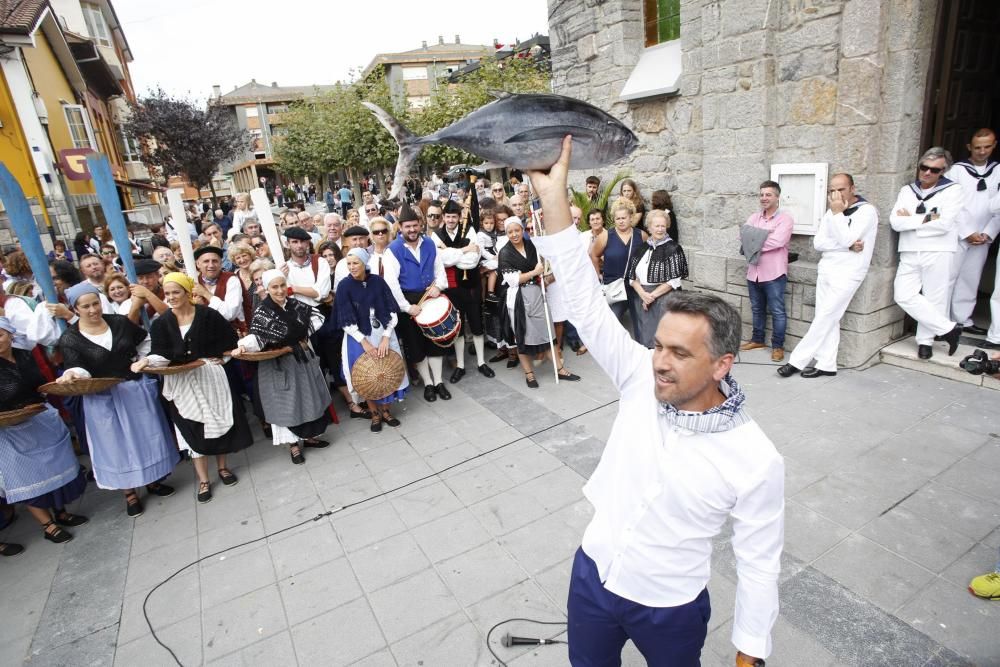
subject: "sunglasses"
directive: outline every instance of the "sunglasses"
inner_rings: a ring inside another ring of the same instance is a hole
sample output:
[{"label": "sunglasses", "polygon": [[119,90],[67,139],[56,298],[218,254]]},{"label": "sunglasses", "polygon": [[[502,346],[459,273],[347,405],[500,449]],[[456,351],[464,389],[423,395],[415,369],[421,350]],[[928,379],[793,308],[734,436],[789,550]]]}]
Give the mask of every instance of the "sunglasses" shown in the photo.
[{"label": "sunglasses", "polygon": [[432,214],[428,213],[427,216],[428,218],[437,219],[442,217],[442,214]]},{"label": "sunglasses", "polygon": [[919,170],[928,172],[935,175],[940,174],[946,169],[942,168],[936,167],[931,167],[927,165],[921,164],[919,166]]},{"label": "sunglasses", "polygon": [[378,211],[377,209],[373,208],[366,208],[365,211],[367,213],[377,213]]},{"label": "sunglasses", "polygon": [[503,188],[493,188],[492,191],[495,192],[503,192]]},{"label": "sunglasses", "polygon": [[388,229],[374,229],[370,232],[374,235],[384,235],[388,233]]},{"label": "sunglasses", "polygon": [[262,243],[256,243],[252,244],[252,247],[256,249],[259,248],[263,247],[264,244]]},{"label": "sunglasses", "polygon": [[104,255],[113,255],[115,254],[114,251],[102,251],[101,254]]}]

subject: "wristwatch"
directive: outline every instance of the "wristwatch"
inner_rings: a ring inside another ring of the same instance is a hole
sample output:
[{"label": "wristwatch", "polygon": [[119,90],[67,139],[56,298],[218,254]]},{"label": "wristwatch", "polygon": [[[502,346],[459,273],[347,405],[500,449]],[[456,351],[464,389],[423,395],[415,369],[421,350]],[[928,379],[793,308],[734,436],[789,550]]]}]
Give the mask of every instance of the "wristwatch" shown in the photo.
[{"label": "wristwatch", "polygon": [[739,651],[737,652],[736,667],[765,667],[765,660],[760,658],[753,658]]}]

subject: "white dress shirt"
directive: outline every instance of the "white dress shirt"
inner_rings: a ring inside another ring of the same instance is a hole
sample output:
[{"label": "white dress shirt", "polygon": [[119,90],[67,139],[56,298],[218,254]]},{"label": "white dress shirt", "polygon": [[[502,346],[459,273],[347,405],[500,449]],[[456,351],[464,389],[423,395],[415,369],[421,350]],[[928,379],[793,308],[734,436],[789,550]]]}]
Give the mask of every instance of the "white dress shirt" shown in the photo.
[{"label": "white dress shirt", "polygon": [[[1000,232],[1000,217],[990,211],[990,198],[997,194],[1000,183],[1000,165],[989,161],[984,166],[976,166],[968,162],[956,163],[945,173],[946,177],[960,184],[965,198],[963,209],[958,218],[958,235],[963,240],[974,233],[983,233],[989,236],[991,240],[995,240]],[[980,179],[972,176],[967,169],[971,169],[981,176],[990,173],[982,179],[987,186],[985,190],[978,190]]]},{"label": "white dress shirt", "polygon": [[709,580],[713,538],[731,515],[734,529],[732,543],[737,562],[738,579],[732,640],[737,649],[751,656],[766,657],[771,651],[770,631],[778,615],[778,579],[783,538],[784,494],[784,462],[769,439],[749,417],[729,430],[686,430],[668,419],[655,396],[651,351],[634,341],[614,316],[603,298],[594,269],[574,227],[557,234],[533,239],[539,252],[551,262],[556,278],[566,286],[564,301],[581,339],[620,392],[619,411],[597,468],[583,489],[596,512],[583,537],[583,551],[594,560],[605,589],[645,606],[664,607],[688,603],[700,593]]},{"label": "white dress shirt", "polygon": [[[405,298],[400,286],[399,279],[401,267],[391,250],[387,248],[383,255],[384,272],[383,277],[388,284],[400,310],[405,313],[409,313],[411,305]],[[447,277],[440,253],[436,253],[434,265],[435,285],[442,291],[448,288]],[[404,243],[404,248],[414,256],[419,264],[420,258],[420,247],[423,242],[423,237],[420,237],[416,248]]]},{"label": "white dress shirt", "polygon": [[225,297],[221,298],[214,295],[215,285],[209,284],[204,277],[201,279],[206,281],[204,285],[212,296],[207,305],[224,316],[227,321],[243,321],[244,317],[242,308],[243,294],[242,284],[238,276],[233,275],[228,278],[225,287]]},{"label": "white dress shirt", "polygon": [[311,259],[307,257],[305,265],[298,265],[294,259],[289,259],[287,263],[289,270],[286,278],[288,286],[306,287],[314,289],[318,292],[318,299],[294,293],[291,297],[314,308],[311,318],[311,324],[315,332],[323,325],[324,318],[316,308],[331,292],[331,277],[326,260],[320,258],[317,264],[317,270],[314,275]]},{"label": "white dress shirt", "polygon": [[[868,271],[874,249],[874,243],[878,226],[878,213],[876,207],[864,201],[849,217],[843,213],[835,214],[828,208],[824,214],[813,240],[814,249],[823,253],[818,266],[819,271],[832,271],[846,279],[863,280]],[[850,251],[850,247],[859,240],[863,242],[864,246],[861,252]]]}]

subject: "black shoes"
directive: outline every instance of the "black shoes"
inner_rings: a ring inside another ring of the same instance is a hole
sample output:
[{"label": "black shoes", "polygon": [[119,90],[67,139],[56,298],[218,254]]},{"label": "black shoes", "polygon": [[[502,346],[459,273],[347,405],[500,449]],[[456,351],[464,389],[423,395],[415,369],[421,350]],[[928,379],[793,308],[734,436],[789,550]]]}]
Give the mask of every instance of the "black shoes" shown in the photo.
[{"label": "black shoes", "polygon": [[382,414],[382,422],[392,427],[396,427],[400,426],[401,422],[391,414]]},{"label": "black shoes", "polygon": [[[73,535],[68,532],[63,530],[56,525],[54,521],[50,521],[43,525],[43,533],[46,540],[58,544],[64,543],[73,540]],[[55,529],[50,532],[49,530],[50,526]]]},{"label": "black shoes", "polygon": [[328,447],[330,443],[327,441],[320,439],[313,439],[311,440],[305,440],[303,443],[304,446],[310,448],[315,448],[320,449]]},{"label": "black shoes", "polygon": [[459,382],[464,376],[466,372],[464,368],[455,368],[450,378],[450,383],[455,384]]},{"label": "black shoes", "polygon": [[932,346],[928,345],[918,345],[918,357],[923,360],[927,360],[931,358],[933,354],[932,350]]},{"label": "black shoes", "polygon": [[973,325],[963,327],[963,331],[970,334],[982,336],[987,334],[987,329],[974,325]]},{"label": "black shoes", "polygon": [[22,545],[13,543],[0,543],[0,556],[7,557],[11,557],[19,555],[24,552],[25,548]]},{"label": "black shoes", "polygon": [[443,400],[450,400],[452,397],[450,393],[445,386],[444,383],[439,383],[435,388],[438,396]]},{"label": "black shoes", "polygon": [[[154,482],[154,483],[146,485],[147,492],[151,495],[161,497],[168,497],[173,495],[175,491],[173,487],[159,482]],[[221,476],[221,470],[220,472],[220,478]],[[224,479],[224,483],[226,483]]]},{"label": "black shoes", "polygon": [[508,357],[506,350],[500,350],[493,356],[489,359],[489,363],[497,363],[504,360]]},{"label": "black shoes", "polygon": [[239,480],[236,475],[231,472],[228,468],[218,468],[218,475],[223,484],[227,486],[232,486],[238,484]]},{"label": "black shoes", "polygon": [[529,388],[539,388],[539,385],[537,381],[533,372],[529,372],[525,374],[526,384]]},{"label": "black shoes", "polygon": [[833,377],[837,375],[837,371],[825,371],[820,369],[814,368],[807,368],[801,372],[801,377],[806,378],[815,378],[819,377],[828,376]]},{"label": "black shoes", "polygon": [[136,518],[144,513],[144,508],[137,494],[131,493],[126,496],[127,500],[127,515],[131,518]]},{"label": "black shoes", "polygon": [[377,414],[373,416],[370,427],[371,432],[376,433],[381,432],[382,428],[382,423],[380,415]]},{"label": "black shoes", "polygon": [[982,348],[989,349],[1000,350],[1000,343],[996,343],[986,340],[981,345]]},{"label": "black shoes", "polygon": [[212,500],[211,486],[209,482],[201,482],[199,485],[199,490],[197,497],[198,502],[203,504],[208,502]]},{"label": "black shoes", "polygon": [[778,375],[784,378],[790,377],[793,375],[801,372],[801,369],[798,368],[789,363],[786,363],[778,368],[777,371]]},{"label": "black shoes", "polygon": [[561,381],[568,381],[573,382],[581,380],[580,376],[568,371],[564,368],[560,368],[557,372],[558,376]]},{"label": "black shoes", "polygon": [[483,364],[478,367],[478,371],[484,376],[488,378],[495,378],[495,373],[487,364]]},{"label": "black shoes", "polygon": [[425,401],[429,402],[433,402],[437,400],[437,396],[434,385],[428,385],[424,387],[424,397]]},{"label": "black shoes", "polygon": [[63,511],[55,516],[54,522],[60,526],[73,527],[79,526],[89,522],[89,518],[81,515],[76,515]]},{"label": "black shoes", "polygon": [[949,347],[948,355],[950,356],[954,354],[958,347],[963,328],[962,326],[957,324],[949,333],[942,336],[942,340],[948,343]]},{"label": "black shoes", "polygon": [[[301,447],[293,447],[289,449],[292,463],[296,465],[300,465],[305,463],[305,458]],[[296,452],[295,450],[299,450]]]},{"label": "black shoes", "polygon": [[519,360],[516,358],[509,358],[507,362],[506,366],[508,369],[513,368],[519,364]]}]

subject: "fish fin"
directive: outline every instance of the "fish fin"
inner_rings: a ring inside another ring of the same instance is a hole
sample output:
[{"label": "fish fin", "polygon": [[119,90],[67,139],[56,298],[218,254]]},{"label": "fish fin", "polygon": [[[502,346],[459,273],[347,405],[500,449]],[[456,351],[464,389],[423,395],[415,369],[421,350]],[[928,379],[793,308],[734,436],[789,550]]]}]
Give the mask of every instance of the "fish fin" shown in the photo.
[{"label": "fish fin", "polygon": [[363,100],[362,104],[372,112],[376,118],[391,134],[399,147],[399,154],[394,172],[392,191],[389,194],[389,198],[396,198],[402,190],[405,180],[409,175],[410,169],[423,147],[418,136],[413,133],[394,117],[379,106]]},{"label": "fish fin", "polygon": [[475,169],[479,171],[485,172],[492,169],[502,169],[507,167],[508,165],[502,163],[494,162],[487,161],[475,166]]},{"label": "fish fin", "polygon": [[580,126],[570,126],[566,125],[558,126],[554,125],[534,128],[517,134],[504,141],[505,144],[528,142],[553,139],[561,139],[568,135],[572,135],[574,139],[591,139],[596,138],[595,133],[590,129]]},{"label": "fish fin", "polygon": [[499,100],[507,98],[513,96],[513,93],[508,92],[504,90],[496,89],[491,89],[486,92],[496,99]]}]

